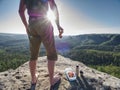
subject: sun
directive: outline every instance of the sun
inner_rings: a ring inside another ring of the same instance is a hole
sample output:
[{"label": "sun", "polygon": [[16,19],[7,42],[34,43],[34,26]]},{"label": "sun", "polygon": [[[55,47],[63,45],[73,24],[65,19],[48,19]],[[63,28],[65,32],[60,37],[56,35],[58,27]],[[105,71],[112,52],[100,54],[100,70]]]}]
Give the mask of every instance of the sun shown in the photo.
[{"label": "sun", "polygon": [[57,26],[55,22],[56,18],[53,12],[50,7],[50,5],[47,13],[47,18],[51,23],[54,29],[54,34],[57,35],[58,33],[56,29],[57,29]]},{"label": "sun", "polygon": [[53,25],[55,23],[55,19],[56,19],[54,14],[50,8],[47,13],[47,17],[49,21],[50,20]]}]

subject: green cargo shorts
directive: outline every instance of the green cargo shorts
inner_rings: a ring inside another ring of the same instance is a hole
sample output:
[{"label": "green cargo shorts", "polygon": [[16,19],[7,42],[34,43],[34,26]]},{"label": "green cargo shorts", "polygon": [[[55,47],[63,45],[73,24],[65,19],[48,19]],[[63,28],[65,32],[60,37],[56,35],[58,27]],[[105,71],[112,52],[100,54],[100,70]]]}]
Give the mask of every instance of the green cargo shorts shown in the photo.
[{"label": "green cargo shorts", "polygon": [[42,42],[46,50],[47,58],[49,60],[57,60],[57,54],[55,46],[55,42],[54,38],[53,27],[50,21],[49,22],[47,18],[29,18],[29,33],[28,33],[30,45],[30,50],[31,56],[30,60],[37,60],[39,52],[39,49]]}]

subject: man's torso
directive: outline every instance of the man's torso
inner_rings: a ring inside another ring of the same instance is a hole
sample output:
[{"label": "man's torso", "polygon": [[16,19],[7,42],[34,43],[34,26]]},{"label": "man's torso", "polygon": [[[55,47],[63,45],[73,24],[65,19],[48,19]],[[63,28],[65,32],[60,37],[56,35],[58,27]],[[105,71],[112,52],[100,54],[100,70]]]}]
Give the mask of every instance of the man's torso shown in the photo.
[{"label": "man's torso", "polygon": [[46,15],[48,10],[48,0],[25,0],[25,3],[28,10],[28,13],[30,16],[35,15],[40,15],[38,14],[42,15]]}]

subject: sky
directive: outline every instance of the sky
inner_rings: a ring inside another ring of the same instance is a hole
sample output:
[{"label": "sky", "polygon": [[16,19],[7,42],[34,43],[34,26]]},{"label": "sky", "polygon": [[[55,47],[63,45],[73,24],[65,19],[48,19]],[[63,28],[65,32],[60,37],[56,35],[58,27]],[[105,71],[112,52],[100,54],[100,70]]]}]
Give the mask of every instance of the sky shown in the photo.
[{"label": "sky", "polygon": [[[60,17],[60,23],[61,25],[64,29],[64,35],[70,35],[89,34],[110,34],[108,33],[120,34],[120,0],[55,0],[56,3],[59,11]],[[27,33],[25,31],[24,25],[22,23],[18,13],[19,3],[20,0],[12,0],[11,2],[8,0],[0,0],[0,33],[12,33],[23,34]],[[54,32],[56,36],[58,33],[58,31],[55,25],[54,26]],[[26,14],[27,18],[29,17]]]}]

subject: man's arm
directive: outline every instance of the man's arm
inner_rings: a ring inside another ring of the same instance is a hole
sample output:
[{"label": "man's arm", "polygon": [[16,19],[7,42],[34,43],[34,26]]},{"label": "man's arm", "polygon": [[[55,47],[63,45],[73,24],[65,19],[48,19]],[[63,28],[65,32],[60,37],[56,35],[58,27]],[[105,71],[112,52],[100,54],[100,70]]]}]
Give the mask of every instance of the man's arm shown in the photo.
[{"label": "man's arm", "polygon": [[49,0],[50,7],[54,14],[56,18],[56,20],[55,21],[59,31],[59,37],[62,38],[63,29],[60,25],[59,20],[59,13],[57,7],[57,6],[54,0]]},{"label": "man's arm", "polygon": [[28,25],[25,15],[26,6],[24,2],[24,0],[20,0],[19,9],[19,14],[24,25],[26,29],[26,30],[28,34]]}]

